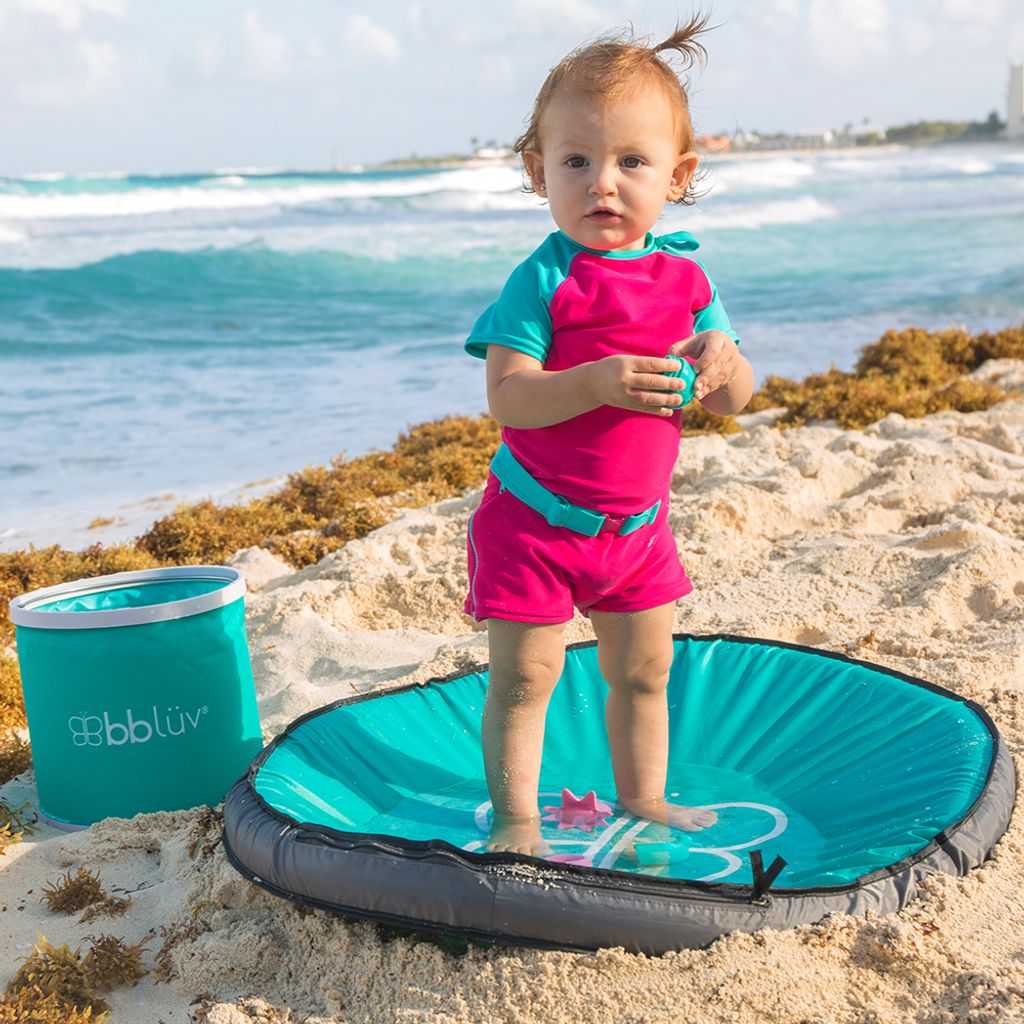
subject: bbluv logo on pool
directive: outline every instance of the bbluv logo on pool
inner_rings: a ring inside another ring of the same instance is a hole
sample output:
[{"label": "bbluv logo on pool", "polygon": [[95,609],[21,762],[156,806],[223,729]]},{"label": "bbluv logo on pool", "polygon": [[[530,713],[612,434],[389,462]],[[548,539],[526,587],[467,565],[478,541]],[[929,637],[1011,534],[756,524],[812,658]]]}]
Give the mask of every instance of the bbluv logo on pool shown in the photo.
[{"label": "bbluv logo on pool", "polygon": [[178,706],[161,711],[155,706],[140,715],[127,708],[122,712],[112,714],[105,710],[96,715],[85,711],[69,717],[68,724],[75,747],[116,747],[145,744],[157,740],[179,737],[199,729],[202,719],[209,714],[209,706],[203,705],[192,710]]}]

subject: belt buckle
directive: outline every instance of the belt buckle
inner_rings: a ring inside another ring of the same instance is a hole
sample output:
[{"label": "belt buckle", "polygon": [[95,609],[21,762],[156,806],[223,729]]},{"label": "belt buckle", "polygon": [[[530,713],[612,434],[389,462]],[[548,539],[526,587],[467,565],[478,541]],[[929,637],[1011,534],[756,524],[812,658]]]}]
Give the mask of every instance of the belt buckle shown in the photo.
[{"label": "belt buckle", "polygon": [[622,525],[629,516],[621,514],[613,514],[607,513],[601,528],[601,533],[610,532],[618,533]]},{"label": "belt buckle", "polygon": [[619,530],[619,535],[624,536],[644,527],[651,525],[656,519],[661,506],[661,499],[648,509],[644,511],[625,518]]}]

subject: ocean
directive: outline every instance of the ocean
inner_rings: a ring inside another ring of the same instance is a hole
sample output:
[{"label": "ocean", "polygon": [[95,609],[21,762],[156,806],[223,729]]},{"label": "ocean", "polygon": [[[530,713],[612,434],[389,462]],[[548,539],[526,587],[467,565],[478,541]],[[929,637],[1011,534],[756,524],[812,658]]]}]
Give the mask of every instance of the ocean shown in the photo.
[{"label": "ocean", "polygon": [[[461,353],[466,332],[514,267],[552,228],[546,208],[522,192],[516,167],[478,162],[456,167],[322,171],[237,169],[178,175],[42,174],[0,180],[0,551],[56,543],[76,547],[134,536],[177,502],[208,496],[234,501],[303,466],[391,445],[401,430],[448,413],[479,413],[485,406],[482,364]],[[859,349],[891,327],[994,329],[1021,322],[1024,312],[1024,147],[994,146],[717,156],[708,162],[704,198],[693,208],[668,208],[655,232],[692,231],[759,378],[852,367]],[[103,528],[86,528],[98,516],[114,519]]]}]

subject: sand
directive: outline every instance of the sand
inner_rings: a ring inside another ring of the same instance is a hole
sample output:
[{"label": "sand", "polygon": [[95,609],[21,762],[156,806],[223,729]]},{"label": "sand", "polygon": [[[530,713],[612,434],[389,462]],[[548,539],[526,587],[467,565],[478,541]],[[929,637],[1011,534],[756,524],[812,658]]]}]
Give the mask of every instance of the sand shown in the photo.
[{"label": "sand", "polygon": [[[197,810],[110,821],[70,836],[45,828],[0,856],[0,983],[7,982],[39,932],[57,944],[107,932],[134,943],[148,935],[146,964],[166,940],[160,929],[178,928],[169,957],[177,977],[159,985],[152,977],[110,996],[115,1024],[153,1024],[202,1019],[219,1024],[259,1021],[559,1024],[563,1022],[914,1022],[937,1024],[1024,1021],[1024,818],[1020,808],[987,864],[964,878],[934,877],[918,900],[897,916],[858,919],[838,915],[812,927],[726,937],[710,947],[651,959],[616,950],[579,954],[478,947],[457,958],[433,944],[293,905],[256,889],[233,871],[212,834],[196,847]],[[779,432],[768,413],[747,418],[739,436],[685,439],[674,479],[670,519],[699,592],[679,604],[679,630],[744,634],[822,646],[924,677],[981,702],[990,711],[1022,770],[1024,740],[1024,399],[972,414],[943,413],[913,422],[894,415],[861,432],[824,424]],[[247,574],[250,645],[265,733],[272,736],[298,714],[349,694],[425,679],[486,658],[484,633],[462,615],[465,525],[480,493],[414,511],[298,573],[260,549],[238,552],[231,561]],[[98,870],[108,890],[131,890],[133,904],[126,915],[88,923],[50,912],[38,897],[42,884],[81,864]],[[31,771],[0,790],[9,803],[33,799]],[[989,374],[1020,381],[1022,366],[989,366]],[[567,626],[567,640],[590,637],[585,619]]]}]

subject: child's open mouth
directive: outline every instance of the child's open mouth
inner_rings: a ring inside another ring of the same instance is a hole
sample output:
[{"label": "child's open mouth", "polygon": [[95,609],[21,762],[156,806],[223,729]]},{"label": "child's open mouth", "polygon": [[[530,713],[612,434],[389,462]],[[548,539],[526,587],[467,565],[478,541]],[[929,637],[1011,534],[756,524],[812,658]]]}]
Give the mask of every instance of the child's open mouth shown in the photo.
[{"label": "child's open mouth", "polygon": [[610,210],[595,210],[588,214],[588,219],[594,220],[600,222],[612,223],[621,220],[621,215]]}]

